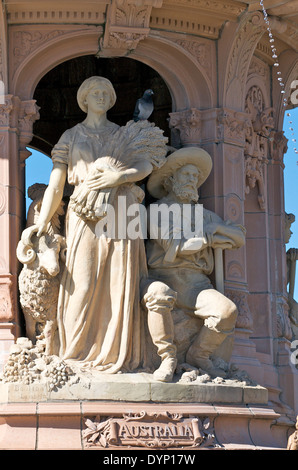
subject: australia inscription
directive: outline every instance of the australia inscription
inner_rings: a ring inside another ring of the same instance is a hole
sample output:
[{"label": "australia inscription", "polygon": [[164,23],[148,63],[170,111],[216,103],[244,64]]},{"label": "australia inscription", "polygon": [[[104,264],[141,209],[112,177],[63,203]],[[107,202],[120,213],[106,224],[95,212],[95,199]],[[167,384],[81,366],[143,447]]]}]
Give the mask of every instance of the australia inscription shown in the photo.
[{"label": "australia inscription", "polygon": [[118,417],[87,419],[85,423],[86,427],[83,434],[86,447],[94,446],[107,448],[120,446],[158,448],[200,447],[216,447],[216,442],[211,421],[209,418],[204,418],[195,416],[185,417],[180,414],[171,414],[166,412],[157,414],[144,412],[137,414],[124,414],[123,417]]}]

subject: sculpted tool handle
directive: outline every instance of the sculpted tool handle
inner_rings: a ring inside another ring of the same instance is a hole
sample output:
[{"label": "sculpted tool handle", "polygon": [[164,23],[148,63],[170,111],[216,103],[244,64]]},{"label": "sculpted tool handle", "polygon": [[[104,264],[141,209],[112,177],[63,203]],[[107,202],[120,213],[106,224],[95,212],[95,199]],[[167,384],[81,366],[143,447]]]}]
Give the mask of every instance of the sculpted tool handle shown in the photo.
[{"label": "sculpted tool handle", "polygon": [[223,294],[224,292],[224,282],[223,261],[223,252],[222,248],[215,248],[214,250],[215,264],[215,276],[216,290]]}]

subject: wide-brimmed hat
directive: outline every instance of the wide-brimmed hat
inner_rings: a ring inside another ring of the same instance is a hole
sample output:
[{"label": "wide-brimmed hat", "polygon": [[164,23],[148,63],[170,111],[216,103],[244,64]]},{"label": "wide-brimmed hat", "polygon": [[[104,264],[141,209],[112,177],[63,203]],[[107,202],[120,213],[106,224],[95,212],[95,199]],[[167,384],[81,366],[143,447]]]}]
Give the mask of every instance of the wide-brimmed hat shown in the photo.
[{"label": "wide-brimmed hat", "polygon": [[166,162],[162,167],[153,171],[148,179],[147,186],[148,191],[154,198],[159,199],[167,195],[167,191],[164,187],[164,181],[171,176],[180,168],[189,164],[195,165],[200,170],[198,187],[202,185],[209,175],[212,169],[212,160],[210,155],[206,151],[201,148],[195,147],[185,147],[174,152],[167,157]]}]

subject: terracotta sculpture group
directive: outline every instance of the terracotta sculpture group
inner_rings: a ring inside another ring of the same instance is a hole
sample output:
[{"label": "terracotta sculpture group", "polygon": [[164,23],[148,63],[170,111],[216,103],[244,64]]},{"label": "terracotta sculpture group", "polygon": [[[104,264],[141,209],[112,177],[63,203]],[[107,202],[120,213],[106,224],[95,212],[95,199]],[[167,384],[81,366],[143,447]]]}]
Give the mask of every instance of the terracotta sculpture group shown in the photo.
[{"label": "terracotta sculpture group", "polygon": [[[214,249],[238,249],[245,242],[245,229],[222,219],[214,213],[203,208],[200,233],[186,237],[176,218],[170,216],[165,237],[160,219],[147,220],[151,230],[147,240],[141,237],[120,236],[117,230],[122,215],[121,200],[125,199],[126,207],[143,207],[144,189],[156,200],[152,205],[158,211],[161,207],[181,209],[187,204],[190,209],[189,224],[194,225],[194,210],[199,203],[198,189],[207,179],[212,169],[212,160],[208,153],[199,148],[170,149],[161,130],[148,121],[129,122],[121,128],[107,119],[107,111],[115,104],[116,96],[112,84],[104,77],[91,77],[81,84],[77,96],[79,105],[86,114],[86,119],[64,133],[52,152],[53,170],[37,214],[24,231],[18,247],[19,260],[28,268],[30,263],[19,253],[32,254],[35,245],[43,239],[50,253],[52,240],[44,239],[60,236],[55,259],[59,266],[49,277],[55,277],[60,268],[55,318],[35,315],[35,323],[30,322],[30,299],[24,300],[29,337],[33,342],[45,341],[47,354],[105,373],[152,371],[154,379],[168,382],[173,379],[177,365],[185,364],[205,371],[214,377],[225,373],[216,366],[215,356],[229,361],[237,313],[234,303],[213,287],[209,278],[214,269]],[[60,214],[66,179],[74,188],[65,215],[65,232],[59,234],[59,226],[52,221]],[[98,223],[109,222],[107,215],[109,208],[113,208],[113,237],[108,233],[98,233]],[[52,256],[39,248],[37,257],[48,260]],[[44,298],[51,286],[45,284]],[[20,292],[23,282],[20,276]]]}]

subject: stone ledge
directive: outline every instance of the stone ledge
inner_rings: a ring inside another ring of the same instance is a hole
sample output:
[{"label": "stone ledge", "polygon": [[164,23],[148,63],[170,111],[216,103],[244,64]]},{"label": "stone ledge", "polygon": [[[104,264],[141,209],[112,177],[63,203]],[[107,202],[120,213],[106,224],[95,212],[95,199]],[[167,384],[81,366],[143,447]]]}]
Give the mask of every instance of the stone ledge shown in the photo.
[{"label": "stone ledge", "polygon": [[[154,403],[99,401],[60,401],[62,402],[24,403],[8,403],[0,405],[0,450],[7,450],[102,450],[146,450],[146,445],[140,445],[140,441],[132,440],[136,444],[132,447],[126,443],[110,443],[104,448],[97,443],[88,443],[84,437],[88,420],[95,423],[100,419],[101,424],[112,422],[119,426],[127,416],[131,416],[133,427],[139,422],[143,430],[148,424],[159,433],[164,423],[168,430],[167,415],[171,427],[178,421],[189,423],[190,418],[195,418],[203,423],[206,419],[210,421],[213,439],[209,449],[229,450],[286,449],[287,436],[291,433],[289,425],[285,426],[278,425],[278,418],[281,416],[268,406],[227,404],[189,403]],[[181,449],[195,451],[200,449],[200,445],[191,445]],[[165,448],[156,442],[150,449],[152,451]],[[118,437],[121,435],[118,426]],[[180,418],[176,418],[179,413]]]},{"label": "stone ledge", "polygon": [[132,402],[155,403],[210,403],[259,404],[266,405],[268,401],[268,391],[265,387],[248,385],[240,382],[226,384],[206,383],[165,383],[154,380],[151,374],[140,373],[136,374],[103,375],[91,381],[81,380],[75,383],[66,383],[63,387],[51,390],[47,383],[36,383],[28,385],[17,383],[0,383],[0,403],[33,402],[43,402],[64,400],[79,401],[100,400]]}]

